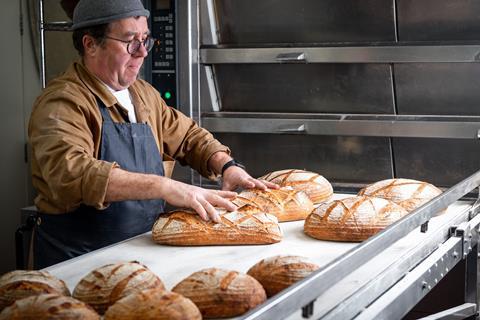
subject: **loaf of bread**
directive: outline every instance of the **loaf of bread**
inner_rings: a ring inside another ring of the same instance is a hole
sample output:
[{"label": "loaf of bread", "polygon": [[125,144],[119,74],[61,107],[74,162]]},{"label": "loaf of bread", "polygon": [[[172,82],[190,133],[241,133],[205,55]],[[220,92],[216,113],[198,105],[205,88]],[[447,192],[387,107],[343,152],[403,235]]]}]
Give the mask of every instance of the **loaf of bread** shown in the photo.
[{"label": "loaf of bread", "polygon": [[281,241],[282,233],[276,217],[272,215],[257,211],[253,208],[245,208],[241,211],[228,212],[220,209],[221,223],[215,223],[212,221],[203,221],[194,211],[188,210],[177,210],[173,211],[168,214],[160,216],[153,226],[152,235],[154,241],[161,244],[187,246],[208,245],[240,245],[263,244],[271,244]]},{"label": "loaf of bread", "polygon": [[304,232],[308,235],[316,239],[337,241],[352,241],[350,242],[362,241],[370,237],[404,216],[408,213],[404,208],[391,201],[385,199],[365,196],[355,196],[322,204],[318,207],[305,219]]},{"label": "loaf of bread", "polygon": [[283,187],[288,186],[292,187],[296,190],[304,191],[315,205],[329,200],[333,193],[333,188],[329,181],[317,173],[295,169],[288,169],[286,170],[282,170],[269,173],[259,178],[260,179],[273,182]]},{"label": "loaf of bread", "polygon": [[57,319],[62,320],[70,319],[83,320],[99,320],[100,316],[89,306],[82,302],[74,298],[56,294],[42,294],[28,297],[16,301],[10,306],[4,309],[0,314],[0,320],[53,320]]},{"label": "loaf of bread", "polygon": [[74,297],[90,305],[100,314],[104,314],[108,307],[113,304],[118,300],[130,294],[143,290],[152,288],[165,289],[163,284],[159,277],[156,275],[145,266],[135,261],[106,265],[92,271],[80,280],[73,292]]},{"label": "loaf of bread", "polygon": [[192,300],[197,305],[204,318],[217,318],[238,316],[244,313],[265,301],[266,297],[265,291],[259,282],[250,276],[239,272],[213,268],[209,268],[194,273],[189,276],[177,284],[172,291],[180,294]]},{"label": "loaf of bread", "polygon": [[106,320],[152,319],[159,320],[201,320],[202,316],[198,308],[190,299],[186,298],[179,294],[158,289],[147,289],[127,296],[119,300],[106,311],[104,318]]},{"label": "loaf of bread", "polygon": [[253,266],[248,270],[247,274],[259,281],[265,290],[268,297],[270,297],[285,289],[296,282],[304,278],[320,267],[303,257],[288,255],[283,256],[279,255],[262,260]]},{"label": "loaf of bread", "polygon": [[424,204],[442,193],[440,189],[429,183],[415,180],[398,178],[399,179],[389,179],[376,182],[360,190],[359,195],[364,195],[382,198],[390,200],[400,205],[410,212]]},{"label": "loaf of bread", "polygon": [[6,273],[0,277],[0,311],[17,300],[34,295],[50,293],[57,293],[55,294],[70,296],[70,293],[65,283],[51,275],[47,272],[31,270],[17,270]]},{"label": "loaf of bread", "polygon": [[244,210],[240,207],[247,205],[255,208],[259,211],[268,213],[276,216],[279,222],[299,220],[303,220],[310,214],[313,209],[313,203],[305,192],[287,187],[278,189],[269,189],[265,190],[255,189],[248,189],[241,192],[232,202],[239,207],[239,211]]}]

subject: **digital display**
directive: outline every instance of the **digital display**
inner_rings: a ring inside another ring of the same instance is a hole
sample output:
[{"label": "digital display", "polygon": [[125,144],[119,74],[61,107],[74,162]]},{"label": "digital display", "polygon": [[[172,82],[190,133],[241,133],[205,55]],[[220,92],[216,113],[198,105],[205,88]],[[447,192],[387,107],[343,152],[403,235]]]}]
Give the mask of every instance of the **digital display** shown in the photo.
[{"label": "digital display", "polygon": [[167,9],[167,10],[171,8],[170,1],[171,0],[156,0],[156,9],[158,10]]}]

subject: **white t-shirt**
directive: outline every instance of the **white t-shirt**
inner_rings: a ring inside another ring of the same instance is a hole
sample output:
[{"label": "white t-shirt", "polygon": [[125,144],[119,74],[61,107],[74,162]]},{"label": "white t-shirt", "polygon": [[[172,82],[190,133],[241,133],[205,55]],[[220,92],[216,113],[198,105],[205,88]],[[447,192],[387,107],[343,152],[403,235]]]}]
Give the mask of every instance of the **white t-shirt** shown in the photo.
[{"label": "white t-shirt", "polygon": [[127,109],[128,113],[128,116],[130,123],[135,123],[137,122],[136,117],[135,110],[131,100],[131,97],[128,88],[123,90],[117,91],[114,90],[108,86],[106,87],[111,91],[118,101],[123,107]]}]

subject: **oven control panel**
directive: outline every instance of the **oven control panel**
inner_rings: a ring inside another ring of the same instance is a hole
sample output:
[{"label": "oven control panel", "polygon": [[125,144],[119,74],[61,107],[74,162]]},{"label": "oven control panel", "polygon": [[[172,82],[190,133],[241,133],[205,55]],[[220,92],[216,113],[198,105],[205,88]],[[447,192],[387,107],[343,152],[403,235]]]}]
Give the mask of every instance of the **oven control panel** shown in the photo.
[{"label": "oven control panel", "polygon": [[169,106],[177,107],[177,98],[176,55],[176,25],[175,0],[151,0],[150,4],[151,18],[151,29],[152,37],[157,39],[151,53],[152,65],[152,84],[160,93],[162,97]]}]

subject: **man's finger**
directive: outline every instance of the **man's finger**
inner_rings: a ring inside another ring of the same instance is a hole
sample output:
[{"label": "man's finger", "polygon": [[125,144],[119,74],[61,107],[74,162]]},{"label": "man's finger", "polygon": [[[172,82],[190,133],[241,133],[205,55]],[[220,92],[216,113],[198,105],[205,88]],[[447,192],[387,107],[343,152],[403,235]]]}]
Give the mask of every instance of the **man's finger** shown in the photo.
[{"label": "man's finger", "polygon": [[209,219],[208,215],[203,206],[199,202],[195,200],[193,204],[192,203],[191,208],[195,210],[200,217],[205,221],[209,221]]}]

